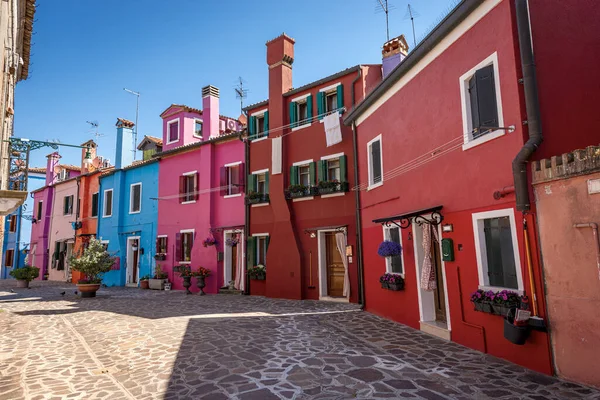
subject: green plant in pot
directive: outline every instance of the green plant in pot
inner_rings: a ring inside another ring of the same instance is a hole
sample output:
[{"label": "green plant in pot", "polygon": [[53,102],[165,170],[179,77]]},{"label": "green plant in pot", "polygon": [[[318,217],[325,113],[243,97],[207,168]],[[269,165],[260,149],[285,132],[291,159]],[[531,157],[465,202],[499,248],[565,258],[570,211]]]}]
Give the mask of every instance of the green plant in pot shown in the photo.
[{"label": "green plant in pot", "polygon": [[69,257],[69,264],[73,270],[81,272],[86,278],[77,282],[78,291],[81,293],[81,297],[95,297],[102,281],[102,275],[107,272],[110,271],[115,262],[116,258],[110,255],[100,240],[93,238],[89,242],[88,246],[82,253]]},{"label": "green plant in pot", "polygon": [[35,279],[39,276],[39,268],[26,265],[26,266],[19,268],[13,269],[9,274],[17,280],[17,288],[25,288],[29,287],[29,282]]},{"label": "green plant in pot", "polygon": [[149,281],[151,278],[151,276],[150,275],[146,275],[140,278],[140,288],[143,289],[149,289]]},{"label": "green plant in pot", "polygon": [[158,290],[164,290],[164,286],[168,281],[168,274],[164,271],[158,262],[156,265],[154,276],[149,280],[149,289]]}]

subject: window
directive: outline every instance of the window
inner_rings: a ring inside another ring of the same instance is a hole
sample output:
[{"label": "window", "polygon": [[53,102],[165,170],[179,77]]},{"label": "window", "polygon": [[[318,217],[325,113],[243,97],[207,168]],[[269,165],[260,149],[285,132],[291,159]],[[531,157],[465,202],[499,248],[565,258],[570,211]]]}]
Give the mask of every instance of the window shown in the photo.
[{"label": "window", "polygon": [[255,236],[256,244],[256,265],[262,264],[262,265],[266,266],[266,260],[268,244],[269,240],[269,236]]},{"label": "window", "polygon": [[103,208],[103,217],[108,217],[112,216],[113,202],[113,191],[114,190],[110,189],[104,191]]},{"label": "window", "polygon": [[269,126],[269,112],[266,110],[257,112],[250,116],[248,123],[249,136],[251,140],[262,138],[268,136]]},{"label": "window", "polygon": [[305,186],[309,186],[310,184],[310,166],[308,165],[301,165],[303,166],[298,166],[298,180],[299,184]]},{"label": "window", "polygon": [[327,179],[330,181],[340,181],[340,160],[338,159],[335,159],[331,160],[326,160],[327,166]]},{"label": "window", "polygon": [[378,186],[383,183],[383,178],[382,174],[383,166],[381,150],[381,135],[372,140],[367,144],[368,164],[368,178],[369,188]]},{"label": "window", "polygon": [[264,115],[256,117],[256,129],[257,135],[259,135],[264,132],[265,128],[264,124],[265,122]]},{"label": "window", "polygon": [[338,110],[341,112],[344,110],[340,110],[344,107],[343,96],[343,85],[339,84],[336,84],[331,86],[321,89],[317,96],[317,100],[318,110],[319,119],[322,119],[325,114],[328,114]]},{"label": "window", "polygon": [[140,183],[135,183],[130,186],[130,208],[129,213],[139,213],[141,210],[141,196],[142,184]]},{"label": "window", "polygon": [[177,261],[184,263],[188,263],[191,262],[191,255],[194,239],[194,233],[193,229],[188,231],[182,231],[177,235],[179,240],[178,247],[179,252]]},{"label": "window", "polygon": [[[391,273],[400,274],[404,274],[403,263],[403,255],[401,254],[399,255],[385,258],[386,266],[386,272]],[[396,227],[384,227],[384,240],[391,241],[395,242],[402,245],[401,236],[401,232],[400,228]]]},{"label": "window", "polygon": [[165,234],[165,236],[158,236],[156,240],[156,253],[159,254],[165,254],[167,253],[168,243],[168,238]]},{"label": "window", "polygon": [[244,177],[243,164],[240,162],[235,162],[237,163],[227,164],[223,167],[221,167],[221,180],[220,184],[222,196],[241,196],[243,191],[244,183]]},{"label": "window", "polygon": [[200,138],[202,138],[202,132],[203,124],[202,120],[196,119],[195,118],[194,127],[194,136]]},{"label": "window", "polygon": [[96,217],[98,216],[99,202],[99,193],[97,192],[92,195],[91,210],[91,217]]},{"label": "window", "polygon": [[5,267],[11,267],[13,266],[14,258],[14,249],[7,249],[5,255]]},{"label": "window", "polygon": [[62,168],[59,175],[59,180],[63,181],[69,178],[70,172],[69,170]]},{"label": "window", "polygon": [[503,288],[517,290],[523,290],[520,261],[516,236],[514,212],[512,208],[472,214],[479,274],[479,282],[481,287]]},{"label": "window", "polygon": [[500,92],[500,84],[498,74],[498,63],[497,54],[495,53],[459,78],[460,80],[464,134],[464,149],[471,148],[467,144],[474,141],[478,144],[503,135],[506,131],[497,129],[503,125]]},{"label": "window", "polygon": [[16,232],[17,218],[17,216],[15,215],[11,215],[9,221],[9,232]]},{"label": "window", "polygon": [[37,215],[36,219],[39,221],[41,220],[42,216],[43,201],[39,201],[37,205]]},{"label": "window", "polygon": [[75,196],[71,195],[69,196],[65,196],[63,202],[63,215],[71,215],[73,212],[73,205],[74,197]]},{"label": "window", "polygon": [[325,112],[329,113],[330,112],[334,111],[338,108],[337,105],[337,92],[335,91],[331,91],[333,92],[326,93],[325,98],[326,99],[325,106]]},{"label": "window", "polygon": [[260,174],[255,174],[256,180],[256,192],[260,193],[261,194],[268,194],[267,175],[267,173],[258,173]]},{"label": "window", "polygon": [[179,120],[174,120],[167,123],[168,144],[169,143],[177,142],[179,139]]},{"label": "window", "polygon": [[294,163],[290,169],[290,185],[301,185],[311,187],[315,185],[316,175],[316,163],[311,160],[308,160]]},{"label": "window", "polygon": [[179,197],[180,203],[188,203],[196,201],[200,197],[197,189],[198,183],[198,173],[194,171],[180,176],[180,189],[179,191],[180,195]]}]

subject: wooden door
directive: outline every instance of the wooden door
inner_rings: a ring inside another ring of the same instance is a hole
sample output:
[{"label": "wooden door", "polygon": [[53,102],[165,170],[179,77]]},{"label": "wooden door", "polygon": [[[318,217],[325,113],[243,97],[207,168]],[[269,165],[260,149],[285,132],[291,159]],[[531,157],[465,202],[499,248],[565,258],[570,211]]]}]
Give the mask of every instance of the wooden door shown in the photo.
[{"label": "wooden door", "polygon": [[[241,244],[237,243],[239,244],[231,247],[231,280],[235,281],[236,280],[237,272],[237,247]],[[228,282],[226,282],[226,287],[228,284]]]},{"label": "wooden door", "polygon": [[327,285],[328,294],[327,295],[331,297],[343,297],[344,272],[345,272],[341,256],[337,248],[335,234],[333,233],[325,233],[326,243]]},{"label": "wooden door", "polygon": [[[437,321],[446,322],[447,318],[446,313],[445,296],[444,285],[445,287],[442,269],[442,264],[441,260],[439,243],[438,243],[432,233],[431,253],[432,261],[434,265],[436,277],[436,290],[434,290],[434,298],[436,319]],[[434,226],[432,229],[436,229]]]}]

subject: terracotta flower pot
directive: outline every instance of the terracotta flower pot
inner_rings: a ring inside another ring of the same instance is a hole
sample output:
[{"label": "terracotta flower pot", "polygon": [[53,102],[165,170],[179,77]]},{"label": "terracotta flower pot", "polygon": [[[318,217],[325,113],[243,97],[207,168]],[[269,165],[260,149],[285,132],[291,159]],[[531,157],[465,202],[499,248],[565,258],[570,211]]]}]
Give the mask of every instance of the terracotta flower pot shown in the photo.
[{"label": "terracotta flower pot", "polygon": [[96,293],[99,289],[100,288],[100,284],[77,284],[78,291],[81,293],[81,297],[84,298],[89,298],[96,297]]},{"label": "terracotta flower pot", "polygon": [[28,288],[29,286],[29,281],[25,280],[17,280],[17,288]]},{"label": "terracotta flower pot", "polygon": [[140,283],[140,288],[143,289],[149,289],[149,280],[141,280]]}]

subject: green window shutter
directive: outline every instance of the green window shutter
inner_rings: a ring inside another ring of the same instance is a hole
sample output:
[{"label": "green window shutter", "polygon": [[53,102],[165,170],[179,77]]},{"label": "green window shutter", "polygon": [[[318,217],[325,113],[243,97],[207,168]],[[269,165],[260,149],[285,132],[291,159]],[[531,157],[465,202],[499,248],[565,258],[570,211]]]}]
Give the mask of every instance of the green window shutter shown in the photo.
[{"label": "green window shutter", "polygon": [[339,159],[340,171],[340,182],[347,182],[347,160],[346,155],[342,155]]},{"label": "green window shutter", "polygon": [[266,244],[266,250],[268,253],[268,249],[270,241],[270,235],[269,235],[265,237],[267,238],[265,240]]},{"label": "green window shutter", "polygon": [[248,264],[248,268],[249,267],[255,266],[256,258],[256,237],[255,237],[250,236],[247,241]]},{"label": "green window shutter", "polygon": [[325,99],[324,92],[318,92],[317,95],[317,112],[318,118],[319,120],[323,119],[323,115],[325,111]]},{"label": "green window shutter", "polygon": [[341,84],[337,86],[337,108],[340,109],[344,107],[344,97],[343,99],[344,94],[343,85]]},{"label": "green window shutter", "polygon": [[249,193],[255,191],[256,191],[255,179],[255,175],[251,174],[248,175],[247,184],[247,192]]},{"label": "green window shutter", "polygon": [[310,123],[311,121],[312,123],[313,111],[313,106],[312,95],[309,95],[307,98],[306,103],[307,101],[307,117]]},{"label": "green window shutter", "polygon": [[311,162],[309,165],[309,180],[311,185],[315,185],[316,179],[316,164],[315,162]]},{"label": "green window shutter", "polygon": [[290,116],[290,127],[293,128],[296,126],[297,118],[297,112],[296,103],[294,102],[290,102],[289,108]]},{"label": "green window shutter", "polygon": [[327,181],[327,162],[328,161],[324,160],[317,161],[318,178],[317,182]]},{"label": "green window shutter", "polygon": [[269,136],[269,113],[267,110],[264,114],[264,126],[265,136]]},{"label": "green window shutter", "polygon": [[269,172],[266,172],[265,175],[265,188],[266,194],[269,194]]},{"label": "green window shutter", "polygon": [[255,135],[256,121],[256,117],[252,116],[249,118],[248,127],[248,131],[249,135],[251,138]]},{"label": "green window shutter", "polygon": [[291,166],[290,169],[290,185],[294,185],[298,184],[298,167],[294,166]]}]

